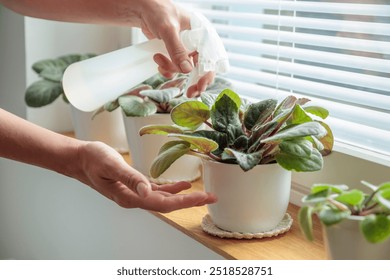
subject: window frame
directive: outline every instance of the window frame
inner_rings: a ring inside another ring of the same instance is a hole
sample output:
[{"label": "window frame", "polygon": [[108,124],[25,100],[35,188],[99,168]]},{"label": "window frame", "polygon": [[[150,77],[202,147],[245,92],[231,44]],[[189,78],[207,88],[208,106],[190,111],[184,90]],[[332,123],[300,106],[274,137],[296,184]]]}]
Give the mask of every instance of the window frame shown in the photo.
[{"label": "window frame", "polygon": [[[338,141],[338,139],[335,139],[335,145],[332,154],[324,158],[325,164],[323,170],[311,173],[301,173],[293,172],[292,181],[292,189],[291,202],[300,206],[300,200],[302,196],[308,193],[312,184],[317,183],[325,183],[346,184],[350,186],[359,187],[361,180],[372,182],[374,184],[378,184],[386,181],[390,181],[390,177],[386,177],[390,172],[390,156],[379,154],[369,150]],[[207,3],[207,1],[199,1],[199,4]],[[181,1],[185,4],[192,1]],[[182,4],[180,0],[175,2]],[[229,4],[233,1],[227,1]]]}]

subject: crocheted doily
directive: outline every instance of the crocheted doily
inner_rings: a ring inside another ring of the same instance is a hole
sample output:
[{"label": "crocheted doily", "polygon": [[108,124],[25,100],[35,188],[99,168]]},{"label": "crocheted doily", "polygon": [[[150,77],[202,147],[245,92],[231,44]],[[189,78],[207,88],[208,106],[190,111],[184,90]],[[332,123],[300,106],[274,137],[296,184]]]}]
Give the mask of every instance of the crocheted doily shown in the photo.
[{"label": "crocheted doily", "polygon": [[273,229],[269,231],[256,233],[244,233],[227,231],[219,228],[214,224],[209,214],[207,214],[203,217],[201,225],[202,229],[208,234],[222,238],[248,239],[259,238],[273,237],[286,232],[290,230],[293,220],[290,215],[286,213],[281,222]]}]

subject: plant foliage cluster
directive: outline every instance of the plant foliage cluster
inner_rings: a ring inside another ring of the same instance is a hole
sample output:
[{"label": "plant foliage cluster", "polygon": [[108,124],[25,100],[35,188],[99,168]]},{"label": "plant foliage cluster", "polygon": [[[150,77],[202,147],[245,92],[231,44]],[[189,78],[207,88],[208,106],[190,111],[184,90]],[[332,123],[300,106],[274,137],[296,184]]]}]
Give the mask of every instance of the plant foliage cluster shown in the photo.
[{"label": "plant foliage cluster", "polygon": [[40,79],[28,86],[25,93],[25,101],[28,107],[41,107],[53,103],[60,95],[68,103],[63,89],[62,82],[63,75],[66,69],[71,64],[86,59],[96,56],[93,54],[70,54],[68,55],[62,56],[55,59],[46,59],[35,62],[32,66],[33,71],[39,75]]},{"label": "plant foliage cluster", "polygon": [[[179,74],[170,79],[165,78],[161,74],[157,73],[151,77],[117,98],[117,99],[107,103],[96,111],[94,115],[96,115],[104,111],[110,112],[120,107],[121,107],[125,115],[129,117],[143,117],[158,113],[170,113],[173,107],[188,99],[185,95],[185,91],[189,80],[189,75]],[[227,80],[217,77],[212,85],[209,86],[210,90],[223,86],[229,86],[230,84]]]},{"label": "plant foliage cluster", "polygon": [[218,94],[211,93],[207,91],[201,94],[201,100],[187,100],[174,107],[171,112],[171,117],[174,124],[170,126],[156,125],[151,125],[144,127],[140,130],[140,135],[151,134],[160,134],[178,138],[165,144],[161,149],[151,168],[151,176],[157,177],[165,171],[172,163],[185,154],[190,154],[204,156],[220,162],[238,164],[245,172],[260,164],[267,164],[275,161],[287,170],[304,171],[313,171],[320,170],[323,165],[323,156],[329,154],[333,146],[333,136],[330,128],[323,121],[328,115],[328,110],[318,106],[306,106],[308,99],[289,96],[279,103],[273,99],[269,99],[254,103],[242,98],[236,93],[230,89],[225,89]]},{"label": "plant foliage cluster", "polygon": [[360,223],[360,228],[367,241],[374,243],[378,243],[384,241],[390,237],[390,181],[376,186],[362,180],[361,182],[372,191],[368,193],[358,189],[350,189],[345,185],[316,184],[311,188],[311,193],[303,198],[303,202],[307,204],[300,209],[298,218],[300,226],[307,239],[313,240],[312,217],[315,213],[326,227],[339,223],[351,216],[362,216],[363,218]]}]

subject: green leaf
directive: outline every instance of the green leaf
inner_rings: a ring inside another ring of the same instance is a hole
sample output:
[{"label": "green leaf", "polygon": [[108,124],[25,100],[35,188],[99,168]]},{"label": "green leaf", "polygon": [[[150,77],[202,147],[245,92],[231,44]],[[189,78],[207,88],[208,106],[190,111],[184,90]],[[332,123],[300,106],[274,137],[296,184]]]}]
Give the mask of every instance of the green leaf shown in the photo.
[{"label": "green leaf", "polygon": [[153,88],[149,85],[143,84],[139,84],[141,85],[138,85],[130,89],[129,91],[124,94],[123,95],[123,96],[128,95],[134,95],[142,97],[140,93],[141,91],[146,90],[150,90]]},{"label": "green leaf", "polygon": [[299,124],[313,121],[309,114],[307,114],[303,108],[299,105],[297,103],[294,107],[291,119],[291,123],[295,124]]},{"label": "green leaf", "polygon": [[[80,55],[80,59],[79,59],[80,61],[88,59],[96,56],[96,54],[92,53],[85,53],[87,54],[82,54]],[[62,57],[59,58],[63,59]]]},{"label": "green leaf", "polygon": [[111,112],[117,109],[120,105],[118,99],[110,102],[105,103],[103,107],[105,111]]},{"label": "green leaf", "polygon": [[313,147],[311,142],[302,138],[297,138],[299,139],[286,140],[281,142],[279,145],[280,150],[284,153],[299,157],[310,157],[311,154],[313,150]]},{"label": "green leaf", "polygon": [[61,95],[64,102],[68,104],[70,103],[65,94],[63,94]]},{"label": "green leaf", "polygon": [[275,115],[276,116],[282,113],[287,109],[292,109],[296,103],[297,102],[297,98],[294,96],[288,96],[282,101],[281,101],[275,110],[274,116]]},{"label": "green leaf", "polygon": [[227,137],[226,133],[210,130],[198,130],[190,134],[193,136],[197,136],[207,138],[214,141],[218,144],[218,149],[214,150],[213,151],[212,153],[216,155],[218,155],[222,154],[224,150],[227,146]]},{"label": "green leaf", "polygon": [[300,227],[301,230],[305,236],[308,240],[313,241],[314,239],[313,231],[312,216],[312,208],[308,206],[305,206],[301,207],[298,213],[298,220]]},{"label": "green leaf", "polygon": [[280,141],[286,139],[291,139],[299,137],[311,136],[315,135],[316,136],[324,136],[327,132],[325,128],[320,124],[318,122],[312,121],[314,122],[309,122],[297,125],[293,125],[289,126],[284,129],[280,130],[279,132],[272,136],[262,140],[261,142],[263,143]]},{"label": "green leaf", "polygon": [[271,116],[277,105],[277,100],[273,99],[268,99],[249,105],[244,115],[244,124],[247,129],[250,130],[256,125],[261,125]]},{"label": "green leaf", "polygon": [[320,184],[314,184],[311,189],[311,193],[314,194],[318,192],[320,192],[326,189],[331,191],[332,192],[339,194],[349,189],[347,185],[342,185]]},{"label": "green leaf", "polygon": [[312,136],[315,137],[320,141],[322,145],[321,154],[324,156],[329,155],[333,149],[334,143],[334,137],[331,129],[326,123],[322,122],[318,122],[320,125],[324,127],[327,133],[326,135],[322,137],[320,136]]},{"label": "green leaf", "polygon": [[237,108],[240,108],[241,104],[241,99],[238,94],[233,91],[234,90],[228,89],[224,89],[217,97],[214,105],[222,98],[226,97],[226,96],[235,103]]},{"label": "green leaf", "polygon": [[257,165],[258,165],[262,157],[260,152],[256,152],[254,153],[248,154],[233,150],[234,149],[232,149],[227,148],[223,151],[231,157],[228,158],[234,157],[239,165],[243,171],[248,171]]},{"label": "green leaf", "polygon": [[229,96],[236,94],[232,91],[224,90],[219,96],[216,101],[211,110],[211,117],[213,128],[217,131],[226,133],[228,136],[228,142],[229,144],[233,143],[236,138],[243,134],[241,127],[241,123],[239,118],[238,109],[239,107],[236,101]]},{"label": "green leaf", "polygon": [[321,154],[314,148],[310,156],[311,157],[297,157],[296,155],[292,155],[281,151],[280,153],[276,155],[276,159],[278,163],[284,168],[288,170],[292,170],[298,172],[302,172],[317,171],[322,169],[323,165],[323,159]]},{"label": "green leaf", "polygon": [[387,188],[379,191],[376,195],[376,199],[383,207],[389,211],[390,211],[390,189],[388,188]]},{"label": "green leaf", "polygon": [[126,116],[131,117],[139,117],[148,116],[153,114],[156,113],[157,109],[156,105],[152,102],[147,100],[145,100],[137,96],[126,95],[119,98],[119,103]]},{"label": "green leaf", "polygon": [[381,184],[378,186],[379,191],[380,190],[385,190],[390,189],[390,182],[386,182]]},{"label": "green leaf", "polygon": [[171,166],[177,159],[181,157],[185,154],[190,151],[190,144],[184,141],[172,141],[164,144],[159,151],[159,155],[155,158],[153,162],[150,170],[150,174],[153,178],[157,178]]},{"label": "green leaf", "polygon": [[80,60],[80,56],[82,55],[78,54],[67,54],[69,55],[65,55],[57,58],[56,60],[60,60],[66,64],[67,65],[69,65],[75,62],[81,61]]},{"label": "green leaf", "polygon": [[202,92],[200,96],[201,100],[204,104],[208,106],[208,108],[212,108],[212,107],[215,102],[217,98],[217,95],[207,92]]},{"label": "green leaf", "polygon": [[106,102],[104,105],[93,112],[92,119],[94,119],[97,115],[106,111],[109,112],[111,112],[115,110],[120,106],[119,103],[118,99],[115,100],[110,102]]},{"label": "green leaf", "polygon": [[328,117],[329,113],[329,111],[324,108],[317,106],[306,106],[308,107],[304,107],[304,110],[309,113],[319,117],[323,119],[326,119]]},{"label": "green leaf", "polygon": [[35,62],[32,66],[32,69],[43,78],[52,81],[57,82],[61,82],[65,69],[71,64],[78,61],[95,56],[94,54],[87,54],[83,55],[77,54],[69,54],[71,55],[67,55],[54,59],[46,59]]},{"label": "green leaf", "polygon": [[277,115],[276,115],[274,111],[274,117],[272,121],[277,123],[277,127],[276,127],[275,131],[279,131],[280,129],[281,128],[286,126],[286,124],[291,117],[293,112],[293,108],[291,108],[289,109],[283,110],[282,112]]},{"label": "green leaf", "polygon": [[361,183],[365,186],[367,187],[374,192],[378,190],[379,187],[370,183],[366,181],[362,180]]},{"label": "green leaf", "polygon": [[41,80],[33,83],[26,89],[25,100],[26,104],[30,107],[41,107],[50,104],[62,94],[63,94],[63,89],[61,84],[57,82],[54,82],[46,80]]},{"label": "green leaf", "polygon": [[174,123],[180,126],[185,127],[192,129],[196,129],[197,128],[209,119],[210,115],[210,111],[208,107],[203,103],[199,101],[195,100],[189,100],[191,101],[186,101],[178,105],[172,109],[171,113],[171,117]]},{"label": "green leaf", "polygon": [[245,112],[246,112],[251,104],[253,104],[250,100],[243,98],[241,98],[241,102],[240,111]]},{"label": "green leaf", "polygon": [[225,79],[217,76],[216,78],[215,76],[214,82],[206,88],[206,92],[208,93],[215,94],[213,95],[218,94],[223,90],[228,88],[232,88],[232,83]]},{"label": "green leaf", "polygon": [[167,81],[162,84],[157,88],[159,89],[179,88],[179,93],[181,92],[187,83],[188,81],[188,76],[181,76],[183,77],[178,77]]},{"label": "green leaf", "polygon": [[341,194],[334,199],[344,204],[348,204],[352,206],[358,206],[362,204],[365,198],[365,196],[363,192],[359,190],[354,189],[354,190],[349,191],[341,193]]},{"label": "green leaf", "polygon": [[240,151],[245,150],[245,152],[248,148],[249,139],[248,138],[246,135],[241,135],[236,139],[232,145],[232,146],[235,150],[239,150]]},{"label": "green leaf", "polygon": [[157,73],[143,82],[142,84],[145,84],[150,86],[154,89],[156,88],[168,80],[168,79],[164,77],[159,73]]},{"label": "green leaf", "polygon": [[324,224],[324,225],[328,226],[339,223],[340,222],[344,219],[350,216],[350,212],[348,211],[342,211],[335,208],[325,207],[321,209],[318,214],[320,219]]},{"label": "green leaf", "polygon": [[176,134],[169,134],[168,136],[172,137],[176,137],[188,142],[196,149],[200,152],[205,154],[209,154],[210,153],[218,148],[218,143],[210,139],[209,139],[202,137],[190,135]]},{"label": "green leaf", "polygon": [[189,100],[188,99],[188,98],[184,96],[181,95],[181,96],[174,98],[169,101],[169,105],[171,109],[169,111],[170,113],[172,109],[182,103]]},{"label": "green leaf", "polygon": [[330,188],[328,187],[329,188],[324,188],[315,192],[305,196],[302,198],[302,202],[307,203],[318,203],[325,202],[327,199],[330,193]]},{"label": "green leaf", "polygon": [[174,126],[164,125],[148,125],[143,127],[142,127],[139,132],[140,136],[142,136],[146,134],[167,135],[173,133],[180,134],[184,133],[184,131],[178,127]]},{"label": "green leaf", "polygon": [[70,54],[58,57],[58,58],[56,59],[61,60],[68,66],[76,62],[90,58],[96,56],[95,54],[90,54],[86,53],[88,54]]},{"label": "green leaf", "polygon": [[252,129],[252,134],[249,138],[249,142],[248,145],[249,147],[248,152],[253,152],[258,150],[261,146],[261,140],[267,137],[268,136],[277,129],[278,125],[278,122],[274,121],[269,122],[262,124],[264,125]]},{"label": "green leaf", "polygon": [[41,71],[39,72],[39,76],[45,79],[55,82],[61,82],[62,80],[63,74],[67,66],[68,66],[64,61],[60,60],[46,60],[46,62],[41,64]]},{"label": "green leaf", "polygon": [[390,237],[390,220],[389,216],[385,215],[382,215],[378,214],[379,215],[370,215],[364,218],[364,220],[360,223],[360,227],[365,237],[369,242],[374,243],[378,243],[382,242],[386,240]]},{"label": "green leaf", "polygon": [[172,99],[180,94],[180,89],[178,88],[166,88],[168,89],[143,90],[139,92],[142,95],[147,97],[151,99],[157,103],[167,103]]},{"label": "green leaf", "polygon": [[324,146],[315,136],[309,136],[305,138],[309,140],[309,141],[313,143],[314,147],[321,152],[322,155],[322,149],[323,151],[325,147]]},{"label": "green leaf", "polygon": [[64,61],[60,61],[59,63],[56,59],[46,59],[38,61],[34,63],[33,62],[32,69],[38,74],[40,74],[43,70],[48,69],[55,68],[59,66],[60,65],[65,69],[67,65]]}]

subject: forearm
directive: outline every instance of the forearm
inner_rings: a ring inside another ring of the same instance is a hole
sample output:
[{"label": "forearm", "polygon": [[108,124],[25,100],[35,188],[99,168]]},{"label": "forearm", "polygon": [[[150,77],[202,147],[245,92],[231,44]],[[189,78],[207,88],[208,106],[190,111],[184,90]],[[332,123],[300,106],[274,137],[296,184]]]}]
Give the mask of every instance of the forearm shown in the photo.
[{"label": "forearm", "polygon": [[107,24],[123,26],[129,26],[140,27],[139,19],[145,4],[143,4],[151,1],[137,0],[123,0],[119,1],[103,0],[0,0],[0,2],[10,9],[16,12],[27,16],[51,20],[71,22],[102,24]]},{"label": "forearm", "polygon": [[38,126],[0,109],[0,157],[6,158],[34,165],[55,171],[68,176],[73,175],[77,172],[78,156],[78,151],[82,142],[72,138],[64,136]]}]

